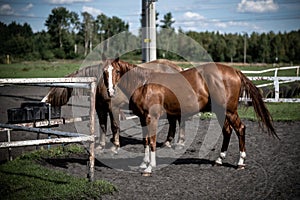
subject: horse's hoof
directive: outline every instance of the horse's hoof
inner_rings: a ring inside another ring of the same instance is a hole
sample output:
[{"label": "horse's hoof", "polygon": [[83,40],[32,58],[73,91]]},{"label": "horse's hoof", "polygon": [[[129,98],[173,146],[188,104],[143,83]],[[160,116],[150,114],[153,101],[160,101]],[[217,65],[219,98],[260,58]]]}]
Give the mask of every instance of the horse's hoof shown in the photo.
[{"label": "horse's hoof", "polygon": [[144,170],[145,169],[148,167],[148,164],[144,162],[139,166],[139,168]]},{"label": "horse's hoof", "polygon": [[142,176],[147,177],[149,177],[153,174],[150,172],[142,172]]},{"label": "horse's hoof", "polygon": [[164,147],[171,148],[172,147],[170,142],[168,141],[164,143],[163,146]]},{"label": "horse's hoof", "polygon": [[104,147],[100,145],[96,147],[95,150],[97,153],[103,153],[104,151]]},{"label": "horse's hoof", "polygon": [[244,170],[245,169],[245,165],[238,165],[237,168],[237,170]]},{"label": "horse's hoof", "polygon": [[113,154],[118,154],[120,147],[114,146],[113,145],[110,149]]},{"label": "horse's hoof", "polygon": [[99,146],[96,147],[95,150],[102,150],[103,148],[103,147],[99,145]]}]

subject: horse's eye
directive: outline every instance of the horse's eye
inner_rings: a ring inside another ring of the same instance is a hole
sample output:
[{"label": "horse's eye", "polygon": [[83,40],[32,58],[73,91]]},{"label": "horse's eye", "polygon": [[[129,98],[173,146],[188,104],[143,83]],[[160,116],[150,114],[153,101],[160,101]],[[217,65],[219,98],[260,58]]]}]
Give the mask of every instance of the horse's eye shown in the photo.
[{"label": "horse's eye", "polygon": [[118,69],[116,72],[119,76],[120,72]]}]

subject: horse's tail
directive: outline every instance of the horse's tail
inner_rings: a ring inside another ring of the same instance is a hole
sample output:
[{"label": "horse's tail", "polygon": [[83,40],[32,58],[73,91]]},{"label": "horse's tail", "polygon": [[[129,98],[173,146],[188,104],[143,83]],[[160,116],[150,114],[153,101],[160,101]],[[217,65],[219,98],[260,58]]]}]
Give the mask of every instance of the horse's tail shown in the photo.
[{"label": "horse's tail", "polygon": [[[267,132],[273,136],[279,139],[278,135],[276,134],[275,129],[273,125],[273,122],[272,117],[269,112],[263,100],[262,94],[261,93],[258,88],[254,85],[252,81],[245,76],[241,71],[237,71],[242,83],[242,89],[243,87],[247,95],[248,96],[252,99],[252,103],[257,117],[267,129]],[[261,122],[260,125],[261,127]]]},{"label": "horse's tail", "polygon": [[42,102],[50,103],[53,106],[62,106],[66,104],[69,100],[72,94],[72,88],[64,88],[54,87],[50,89],[47,95],[43,98]]}]

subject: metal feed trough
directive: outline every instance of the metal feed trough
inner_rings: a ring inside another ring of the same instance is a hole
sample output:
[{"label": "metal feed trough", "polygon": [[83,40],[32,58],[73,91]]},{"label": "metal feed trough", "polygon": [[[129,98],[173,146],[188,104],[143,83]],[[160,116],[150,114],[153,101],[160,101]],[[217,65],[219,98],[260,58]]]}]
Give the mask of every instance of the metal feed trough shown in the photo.
[{"label": "metal feed trough", "polygon": [[[9,148],[27,146],[32,146],[50,144],[72,143],[83,142],[89,142],[89,169],[88,176],[90,181],[94,181],[94,171],[95,155],[94,151],[95,143],[95,105],[96,83],[96,78],[92,77],[74,77],[70,78],[39,78],[17,79],[0,79],[0,84],[4,84],[35,85],[49,87],[59,87],[82,88],[90,89],[90,111],[89,115],[90,131],[89,135],[85,134],[59,131],[50,129],[48,128],[56,125],[87,120],[87,117],[81,117],[66,119],[60,119],[60,108],[54,107],[52,109],[51,105],[41,102],[30,102],[21,104],[21,108],[16,108],[8,109],[8,120],[9,124],[0,123],[1,131],[6,131],[8,136],[8,142],[0,142],[0,148]],[[59,138],[54,138],[18,141],[10,141],[10,130],[20,130],[58,136],[64,136]]]},{"label": "metal feed trough", "polygon": [[11,108],[7,110],[8,122],[9,123],[17,123],[30,122],[34,122],[43,120],[47,120],[49,121],[52,119],[56,119],[61,117],[61,107],[53,107],[49,104],[44,102],[29,102],[25,103],[22,103],[20,108]]}]

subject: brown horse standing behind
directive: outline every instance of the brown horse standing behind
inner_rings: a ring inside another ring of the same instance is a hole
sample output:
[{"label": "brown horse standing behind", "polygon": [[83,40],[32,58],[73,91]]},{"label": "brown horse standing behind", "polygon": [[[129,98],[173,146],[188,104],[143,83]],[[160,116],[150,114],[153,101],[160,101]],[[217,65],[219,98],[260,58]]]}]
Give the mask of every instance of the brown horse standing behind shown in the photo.
[{"label": "brown horse standing behind", "polygon": [[114,88],[117,83],[119,88],[130,98],[130,109],[140,118],[141,124],[144,128],[145,156],[141,167],[145,169],[143,174],[148,175],[156,165],[156,158],[155,154],[156,148],[156,131],[159,118],[165,113],[170,116],[184,120],[188,117],[201,111],[206,111],[210,109],[215,112],[223,132],[223,141],[220,156],[215,162],[220,165],[225,157],[229,144],[232,131],[234,128],[239,140],[240,157],[238,163],[238,168],[244,168],[244,161],[246,156],[245,141],[245,126],[241,121],[237,112],[239,99],[240,95],[243,90],[252,98],[252,103],[257,116],[267,128],[268,132],[274,136],[278,137],[275,132],[270,114],[263,101],[260,93],[256,86],[241,72],[235,69],[225,65],[212,63],[206,64],[175,74],[170,74],[154,73],[151,71],[137,67],[130,70],[117,59],[104,65],[105,81],[108,85],[110,96],[114,95]]},{"label": "brown horse standing behind", "polygon": [[[120,108],[124,107],[128,108],[129,101],[127,97],[120,92],[118,97],[114,98],[114,104],[112,104],[111,99],[107,92],[108,89],[104,83],[103,74],[101,65],[92,65],[94,66],[89,66],[76,71],[66,76],[67,77],[95,77],[98,79],[98,83],[96,93],[96,109],[99,120],[100,128],[100,145],[96,148],[101,149],[105,148],[105,144],[107,129],[107,117],[110,117],[111,124],[111,128],[113,135],[112,142],[114,145],[111,150],[116,153],[120,145],[119,135],[120,129],[119,120]],[[42,101],[49,103],[54,106],[61,106],[67,104],[67,103],[72,95],[73,88],[68,88],[54,87],[49,90],[48,94],[44,97]],[[154,71],[167,72],[169,73],[181,71],[183,69],[172,62],[168,60],[163,59],[159,59],[150,62],[139,65],[140,67],[152,69],[150,70]],[[175,127],[170,127],[170,136],[175,134],[171,131],[175,131],[176,125],[176,120],[175,123]],[[173,138],[171,137],[166,139],[169,141]],[[102,58],[104,63],[106,60],[106,58]],[[183,132],[181,135],[184,136]]]}]

